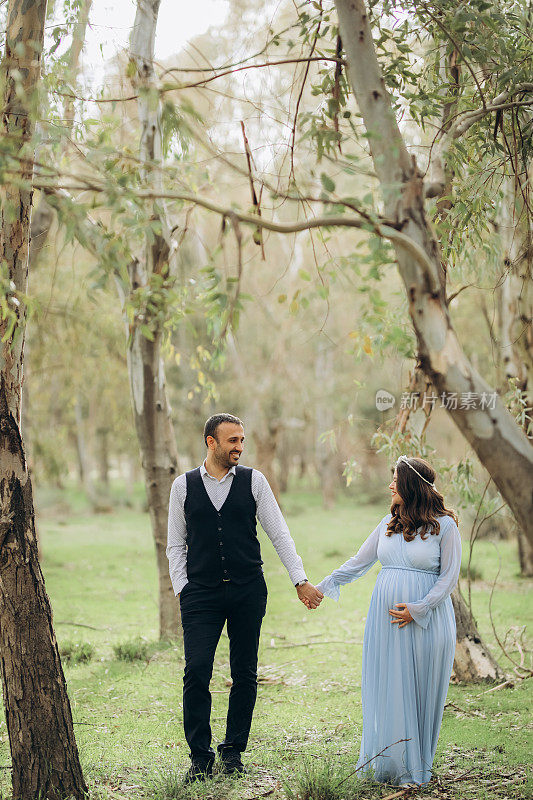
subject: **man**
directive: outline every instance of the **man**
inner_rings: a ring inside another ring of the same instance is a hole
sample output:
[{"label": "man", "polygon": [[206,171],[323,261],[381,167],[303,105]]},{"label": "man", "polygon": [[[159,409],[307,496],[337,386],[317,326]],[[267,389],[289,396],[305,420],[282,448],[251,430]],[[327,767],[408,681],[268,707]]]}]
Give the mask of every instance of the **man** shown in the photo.
[{"label": "man", "polygon": [[261,623],[266,610],[267,588],[263,575],[260,547],[256,531],[256,516],[271,540],[295,587],[299,598],[310,609],[317,608],[324,595],[309,583],[285,521],[267,480],[259,471],[238,465],[245,441],[243,422],[231,414],[217,414],[208,419],[203,430],[208,455],[201,466],[176,478],[171,489],[169,508],[167,555],[174,592],[179,597],[184,637],[185,665],[183,695],[183,720],[186,739],[190,749],[191,766],[186,776],[187,783],[211,775],[215,754],[211,746],[210,712],[212,703],[209,688],[215,652],[225,622],[230,644],[230,665],[233,685],[230,692],[225,739],[218,747],[222,768],[228,774],[245,772],[240,755],[246,748],[257,692],[257,657]]}]

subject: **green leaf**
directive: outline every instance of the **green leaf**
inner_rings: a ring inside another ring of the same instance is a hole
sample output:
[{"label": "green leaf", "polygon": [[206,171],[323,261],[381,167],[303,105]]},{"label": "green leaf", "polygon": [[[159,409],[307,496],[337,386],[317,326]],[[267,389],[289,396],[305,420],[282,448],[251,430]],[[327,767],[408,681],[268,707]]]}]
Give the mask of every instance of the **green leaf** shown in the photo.
[{"label": "green leaf", "polygon": [[331,178],[327,174],[323,172],[320,177],[321,181],[323,187],[326,192],[331,193],[335,191],[335,184]]},{"label": "green leaf", "polygon": [[149,327],[149,326],[144,324],[140,326],[140,330],[143,335],[150,341],[154,341],[154,335],[152,331]]}]

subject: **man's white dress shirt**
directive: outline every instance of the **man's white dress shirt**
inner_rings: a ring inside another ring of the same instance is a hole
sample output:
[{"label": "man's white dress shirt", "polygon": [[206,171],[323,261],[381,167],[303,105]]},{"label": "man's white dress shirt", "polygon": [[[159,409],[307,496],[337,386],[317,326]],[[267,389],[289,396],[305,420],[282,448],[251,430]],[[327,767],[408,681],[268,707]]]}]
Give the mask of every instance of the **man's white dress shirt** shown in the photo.
[{"label": "man's white dress shirt", "polygon": [[[274,546],[293,584],[306,579],[306,574],[285,520],[265,475],[253,468],[251,486],[252,494],[256,502],[258,520]],[[186,540],[186,525],[184,507],[186,496],[186,477],[185,473],[176,478],[172,484],[169,503],[168,528],[168,536],[166,552],[169,562],[169,570],[174,592],[176,597],[188,582],[186,566],[187,551]],[[235,473],[234,465],[220,481],[208,473],[204,463],[199,467],[207,495],[218,512],[228,496]]]}]

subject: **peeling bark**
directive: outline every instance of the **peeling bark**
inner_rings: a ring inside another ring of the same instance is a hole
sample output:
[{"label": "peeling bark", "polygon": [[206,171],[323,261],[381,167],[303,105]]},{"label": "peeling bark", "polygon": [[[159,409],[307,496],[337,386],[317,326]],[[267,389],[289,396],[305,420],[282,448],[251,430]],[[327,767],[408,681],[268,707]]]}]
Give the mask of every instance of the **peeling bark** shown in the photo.
[{"label": "peeling bark", "polygon": [[[79,761],[67,691],[52,623],[52,613],[38,559],[32,491],[20,428],[26,310],[22,303],[14,304],[18,320],[12,333],[0,346],[0,485],[1,507],[0,532],[0,656],[6,718],[12,761],[12,787],[15,800],[83,798],[87,791]],[[2,65],[5,81],[2,116],[2,133],[12,140],[14,156],[19,157],[25,186],[6,184],[1,188],[0,256],[19,297],[27,293],[30,223],[33,171],[33,151],[31,143],[46,12],[46,0],[9,0],[5,58]],[[6,334],[6,319],[0,322],[0,337]]]},{"label": "peeling bark", "polygon": [[[347,72],[369,139],[369,146],[383,194],[385,215],[426,254],[426,259],[415,259],[399,240],[393,242],[400,272],[409,302],[409,311],[417,339],[419,357],[423,370],[439,393],[455,394],[459,399],[463,393],[470,392],[487,399],[495,391],[476,371],[465,355],[452,325],[440,276],[441,262],[439,246],[424,210],[424,185],[414,157],[410,156],[401,135],[380,70],[373,42],[364,0],[334,0],[338,12],[340,32],[347,57]],[[448,413],[493,479],[528,539],[533,543],[533,447],[498,397],[493,407],[472,409],[447,408]]]},{"label": "peeling bark", "polygon": [[[498,290],[500,348],[503,376],[506,382],[511,378],[515,378],[518,386],[525,394],[526,403],[530,409],[533,405],[533,277],[530,272],[533,254],[529,245],[530,234],[527,213],[525,214],[526,222],[524,226],[515,207],[515,192],[509,178],[504,185],[501,232],[504,252],[503,265],[504,271]],[[521,527],[517,526],[517,539],[520,570],[523,577],[533,577],[533,543],[525,536]],[[529,421],[526,417],[525,422],[526,431]]]},{"label": "peeling bark", "polygon": [[168,519],[168,508],[171,485],[178,473],[178,462],[175,439],[166,392],[164,366],[159,352],[161,336],[156,336],[153,342],[147,339],[137,327],[132,333],[132,339],[127,355],[134,419],[139,445],[156,554],[159,590],[159,621],[160,639],[174,639],[180,635],[181,628],[179,624],[178,605],[170,580],[168,560],[166,554]]},{"label": "peeling bark", "polygon": [[529,389],[529,398],[533,397],[531,386],[533,382],[533,314],[532,310],[533,296],[531,269],[527,272],[527,263],[533,256],[528,253],[528,230],[524,231],[519,212],[515,207],[515,193],[509,177],[504,184],[500,231],[503,247],[503,275],[498,289],[499,312],[500,346],[504,379],[516,378],[519,387],[523,390]]},{"label": "peeling bark", "polygon": [[[160,349],[164,331],[161,320],[146,313],[141,320],[138,316],[131,327],[126,319],[128,339],[127,359],[134,418],[141,456],[156,553],[159,585],[159,617],[161,638],[175,638],[181,634],[178,603],[172,588],[166,554],[168,519],[168,507],[171,485],[178,473],[178,457],[169,403],[166,390],[165,371]],[[160,103],[154,67],[154,52],[155,36],[160,0],[139,0],[130,42],[130,63],[134,66],[132,83],[139,96],[138,113],[141,130],[140,151],[145,185],[156,191],[161,188],[161,173],[151,167],[161,161],[162,143],[160,121]],[[130,281],[126,291],[131,292],[137,287],[148,285],[151,274],[170,275],[171,259],[175,255],[168,222],[163,205],[153,202],[152,217],[161,223],[162,235],[147,239],[141,253],[129,265]],[[140,328],[149,323],[154,340],[147,339]],[[119,286],[119,292],[124,296],[124,287]]]}]

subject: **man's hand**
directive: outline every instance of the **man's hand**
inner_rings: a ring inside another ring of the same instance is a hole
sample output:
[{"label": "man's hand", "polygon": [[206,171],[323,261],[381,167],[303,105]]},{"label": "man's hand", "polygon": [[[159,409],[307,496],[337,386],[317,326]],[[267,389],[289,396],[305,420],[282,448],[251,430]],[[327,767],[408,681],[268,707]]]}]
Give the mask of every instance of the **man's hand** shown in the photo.
[{"label": "man's hand", "polygon": [[316,588],[313,584],[307,582],[296,587],[297,594],[301,602],[310,610],[318,608],[324,596],[322,592]]},{"label": "man's hand", "polygon": [[395,618],[391,620],[391,624],[399,623],[399,629],[410,623],[413,619],[405,603],[396,603],[395,607],[402,610],[398,611],[391,609],[389,610],[389,614]]}]

